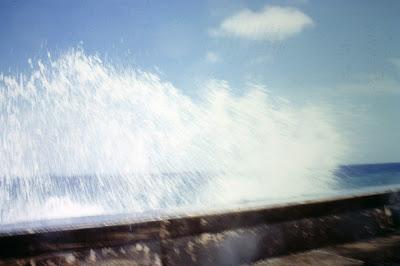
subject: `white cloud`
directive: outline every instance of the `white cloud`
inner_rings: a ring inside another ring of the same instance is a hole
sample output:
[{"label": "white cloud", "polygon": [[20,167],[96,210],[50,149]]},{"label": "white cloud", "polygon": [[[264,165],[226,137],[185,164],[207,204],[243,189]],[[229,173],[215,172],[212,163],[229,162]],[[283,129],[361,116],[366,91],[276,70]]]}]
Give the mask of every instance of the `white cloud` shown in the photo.
[{"label": "white cloud", "polygon": [[210,51],[209,50],[206,54],[205,60],[210,63],[216,63],[220,61],[220,59],[219,55],[214,52]]},{"label": "white cloud", "polygon": [[291,7],[271,6],[266,6],[260,11],[253,11],[248,9],[244,9],[222,21],[218,28],[211,30],[211,36],[228,36],[244,38],[254,40],[259,40],[280,41],[299,33],[308,27],[314,25],[313,19],[299,10],[299,9]]}]

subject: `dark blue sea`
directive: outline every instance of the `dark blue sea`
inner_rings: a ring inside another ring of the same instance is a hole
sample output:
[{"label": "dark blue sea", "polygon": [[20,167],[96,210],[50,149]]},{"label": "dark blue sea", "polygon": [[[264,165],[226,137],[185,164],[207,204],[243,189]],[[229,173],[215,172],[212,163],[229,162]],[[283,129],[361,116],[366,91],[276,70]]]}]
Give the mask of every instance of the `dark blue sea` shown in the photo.
[{"label": "dark blue sea", "polygon": [[370,187],[374,187],[396,185],[400,184],[400,163],[382,163],[380,164],[363,164],[347,165],[341,166],[336,170],[335,175],[338,181],[336,190],[346,189],[344,190],[353,189],[360,189]]}]

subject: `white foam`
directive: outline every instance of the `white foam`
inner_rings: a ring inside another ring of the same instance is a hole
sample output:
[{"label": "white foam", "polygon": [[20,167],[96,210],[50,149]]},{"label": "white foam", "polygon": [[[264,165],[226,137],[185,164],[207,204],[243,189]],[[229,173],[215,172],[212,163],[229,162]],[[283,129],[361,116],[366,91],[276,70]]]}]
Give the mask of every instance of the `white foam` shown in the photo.
[{"label": "white foam", "polygon": [[[29,75],[0,75],[0,174],[3,184],[0,189],[0,199],[10,202],[12,197],[31,203],[23,212],[34,212],[53,199],[41,199],[40,192],[60,189],[49,186],[49,175],[68,176],[89,175],[108,176],[126,181],[126,193],[113,193],[114,202],[126,202],[115,209],[139,210],[165,207],[165,197],[186,197],[177,192],[170,193],[174,184],[172,179],[160,185],[160,180],[154,181],[150,174],[173,172],[191,172],[198,171],[212,173],[212,181],[197,191],[196,204],[209,205],[290,195],[319,192],[334,182],[332,171],[339,164],[346,150],[345,142],[334,125],[334,116],[327,110],[318,106],[295,107],[267,93],[265,88],[259,85],[249,85],[242,95],[235,95],[226,81],[211,81],[204,85],[202,98],[194,100],[185,95],[170,83],[162,80],[155,74],[133,69],[119,69],[102,61],[96,56],[87,55],[81,50],[73,49],[56,59],[48,57],[45,61],[30,62],[33,66]],[[18,193],[25,194],[15,197],[10,186],[17,177],[20,181]],[[12,220],[6,206],[2,206],[0,222]],[[137,193],[138,187],[145,198],[140,203],[130,194]],[[95,208],[88,211],[91,215],[103,207],[93,201]]]}]

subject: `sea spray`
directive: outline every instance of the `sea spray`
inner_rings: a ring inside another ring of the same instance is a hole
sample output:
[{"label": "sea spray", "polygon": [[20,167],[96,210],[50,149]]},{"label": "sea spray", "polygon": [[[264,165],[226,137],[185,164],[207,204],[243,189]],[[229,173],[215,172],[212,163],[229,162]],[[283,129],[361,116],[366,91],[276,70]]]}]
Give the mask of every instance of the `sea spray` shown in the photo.
[{"label": "sea spray", "polygon": [[200,206],[206,208],[242,202],[317,193],[325,190],[334,183],[333,170],[340,164],[346,149],[345,141],[335,125],[335,116],[328,110],[320,106],[295,107],[276,96],[272,96],[262,85],[248,85],[241,95],[234,94],[227,81],[211,80],[205,84],[199,99],[188,97],[170,83],[162,80],[155,74],[133,69],[121,69],[101,60],[98,56],[88,55],[81,49],[73,49],[54,60],[50,58],[31,63],[32,67],[29,74],[0,75],[0,223],[50,218],[177,208],[183,206]]}]

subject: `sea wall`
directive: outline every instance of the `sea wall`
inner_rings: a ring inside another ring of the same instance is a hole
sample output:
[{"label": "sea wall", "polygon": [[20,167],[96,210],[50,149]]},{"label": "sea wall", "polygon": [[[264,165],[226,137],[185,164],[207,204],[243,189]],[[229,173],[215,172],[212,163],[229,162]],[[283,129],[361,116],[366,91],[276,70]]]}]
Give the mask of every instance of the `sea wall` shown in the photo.
[{"label": "sea wall", "polygon": [[276,205],[240,208],[230,211],[206,214],[197,214],[189,213],[183,216],[143,221],[128,220],[108,222],[100,225],[95,223],[77,226],[37,228],[19,230],[2,231],[0,239],[0,265],[90,265],[94,264],[105,265],[238,265],[301,251],[371,238],[392,233],[400,226],[400,191],[384,191],[310,201]]}]

